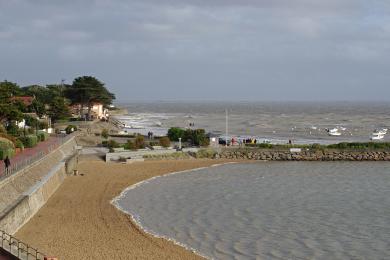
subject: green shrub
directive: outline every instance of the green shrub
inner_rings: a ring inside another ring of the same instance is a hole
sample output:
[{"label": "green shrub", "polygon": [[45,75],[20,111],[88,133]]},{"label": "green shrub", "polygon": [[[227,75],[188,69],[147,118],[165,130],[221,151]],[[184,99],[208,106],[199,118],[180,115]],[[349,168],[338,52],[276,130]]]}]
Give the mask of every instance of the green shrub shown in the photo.
[{"label": "green shrub", "polygon": [[108,130],[108,129],[103,129],[101,132],[101,136],[106,139],[108,139],[108,135],[109,137],[108,133],[109,135]]},{"label": "green shrub", "polygon": [[170,139],[167,137],[163,137],[159,139],[159,143],[161,146],[166,148],[170,146]]},{"label": "green shrub", "polygon": [[11,148],[4,148],[0,147],[0,160],[4,160],[7,156],[10,158],[12,158],[13,157],[15,153],[15,149]]},{"label": "green shrub", "polygon": [[24,147],[31,148],[37,145],[38,141],[38,137],[35,135],[26,135],[28,136],[19,137],[20,141],[22,141],[22,142],[24,146]]},{"label": "green shrub", "polygon": [[3,160],[8,156],[10,158],[14,156],[15,152],[15,150],[12,142],[8,141],[0,141],[0,159]]},{"label": "green shrub", "polygon": [[211,159],[215,158],[215,156],[217,153],[215,150],[211,149],[202,149],[198,151],[195,155],[196,158],[207,158]]},{"label": "green shrub", "polygon": [[36,127],[39,123],[38,119],[35,117],[29,115],[25,115],[24,117],[26,126],[30,126],[31,127],[36,128]]},{"label": "green shrub", "polygon": [[18,136],[19,134],[19,127],[14,123],[12,123],[8,125],[7,128],[7,133],[10,135],[14,136]]},{"label": "green shrub", "polygon": [[17,140],[14,136],[8,135],[4,133],[0,133],[0,138],[4,138],[11,142],[15,145],[16,144],[16,140]]},{"label": "green shrub", "polygon": [[0,133],[5,134],[7,133],[6,129],[1,123],[0,125]]},{"label": "green shrub", "polygon": [[168,136],[171,141],[178,141],[180,137],[183,142],[187,142],[194,145],[199,146],[208,146],[210,142],[209,138],[207,137],[204,129],[194,129],[196,130],[190,129],[186,129],[186,130],[179,128],[175,127],[168,129]]},{"label": "green shrub", "polygon": [[66,133],[69,134],[73,132],[73,131],[77,131],[77,127],[74,125],[68,125],[65,129]]},{"label": "green shrub", "polygon": [[192,136],[193,144],[195,145],[204,146],[208,146],[209,144],[209,138],[206,136],[205,131],[204,129],[195,129],[197,130],[192,130]]},{"label": "green shrub", "polygon": [[39,121],[39,129],[48,129],[48,123],[45,121]]},{"label": "green shrub", "polygon": [[149,141],[149,146],[153,146],[151,147],[156,146],[160,145],[160,143],[159,142],[155,142],[151,141],[150,143]]},{"label": "green shrub", "polygon": [[136,147],[134,142],[130,140],[128,140],[126,144],[124,146],[125,149],[130,150],[136,150]]},{"label": "green shrub", "polygon": [[390,149],[390,143],[384,142],[371,142],[363,143],[353,142],[349,143],[343,142],[343,143],[328,145],[327,148],[334,149],[379,149],[383,150]]},{"label": "green shrub", "polygon": [[135,145],[136,149],[140,149],[145,148],[144,136],[140,135],[137,135],[135,139]]},{"label": "green shrub", "polygon": [[114,148],[119,148],[120,146],[120,144],[114,140],[108,140],[107,143],[107,147],[109,148],[109,152],[114,152]]},{"label": "green shrub", "polygon": [[184,140],[185,130],[181,128],[175,127],[173,127],[168,130],[168,138],[172,141],[179,141],[179,138],[182,138],[184,142]]},{"label": "green shrub", "polygon": [[40,141],[45,141],[49,138],[49,134],[43,131],[39,131],[37,134],[39,142]]},{"label": "green shrub", "polygon": [[22,149],[23,151],[24,147],[23,142],[19,139],[17,139],[15,143],[15,147],[18,148]]}]

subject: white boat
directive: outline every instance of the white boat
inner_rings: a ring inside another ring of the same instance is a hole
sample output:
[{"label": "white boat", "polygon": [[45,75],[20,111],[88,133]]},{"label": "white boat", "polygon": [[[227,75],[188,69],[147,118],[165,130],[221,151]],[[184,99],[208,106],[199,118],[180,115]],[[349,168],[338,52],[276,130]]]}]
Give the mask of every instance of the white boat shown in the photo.
[{"label": "white boat", "polygon": [[385,128],[380,130],[375,130],[372,134],[370,138],[370,140],[380,140],[384,139],[384,138],[387,133],[388,129]]},{"label": "white boat", "polygon": [[377,129],[374,133],[382,134],[380,135],[386,135],[388,131],[388,129],[384,128],[378,131]]},{"label": "white boat", "polygon": [[144,127],[142,126],[136,125],[132,125],[124,124],[124,128],[131,129],[144,129]]},{"label": "white boat", "polygon": [[384,137],[384,135],[379,133],[373,133],[371,137],[370,136],[370,140],[382,140]]},{"label": "white boat", "polygon": [[331,136],[341,136],[341,132],[340,134],[339,129],[335,128],[331,129],[327,129],[328,134]]}]

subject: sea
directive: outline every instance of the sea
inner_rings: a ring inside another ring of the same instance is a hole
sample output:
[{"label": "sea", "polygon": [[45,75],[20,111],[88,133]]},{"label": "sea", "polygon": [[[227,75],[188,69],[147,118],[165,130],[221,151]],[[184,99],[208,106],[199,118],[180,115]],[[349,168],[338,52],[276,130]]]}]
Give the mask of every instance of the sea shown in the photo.
[{"label": "sea", "polygon": [[[196,128],[202,128],[212,135],[234,137],[254,137],[260,140],[275,143],[286,143],[290,140],[297,144],[314,143],[326,144],[344,142],[367,142],[374,131],[378,129],[390,128],[390,103],[319,102],[192,102],[159,102],[141,102],[121,103],[117,105],[128,108],[128,115],[115,116],[127,126],[123,129],[130,133],[140,133],[146,135],[150,130],[156,136],[166,135],[169,127]],[[340,136],[330,136],[325,129],[338,129]],[[390,140],[388,135],[382,141]]]},{"label": "sea", "polygon": [[[170,240],[210,259],[390,259],[390,163],[384,162],[259,162],[229,164],[172,174],[148,180],[130,187],[114,200],[113,204],[131,216],[141,228],[152,235]],[[164,135],[171,126],[201,128],[216,135],[224,135],[226,130],[226,117],[228,122],[228,136],[249,136],[284,144],[290,140],[296,143],[310,143],[367,142],[375,129],[390,128],[390,103],[353,103],[345,102],[323,103],[307,103],[205,102],[149,102],[120,104],[127,107],[129,114],[117,117],[128,126],[128,130],[142,133],[152,131],[157,135]],[[329,136],[325,129],[337,128],[342,136]],[[382,141],[389,141],[388,135]]]},{"label": "sea", "polygon": [[119,208],[132,216],[134,221],[145,231],[155,236],[168,239],[209,259],[368,259],[390,259],[390,164],[383,162],[260,162],[248,164],[229,164],[178,173],[152,179],[128,188],[113,203]]}]

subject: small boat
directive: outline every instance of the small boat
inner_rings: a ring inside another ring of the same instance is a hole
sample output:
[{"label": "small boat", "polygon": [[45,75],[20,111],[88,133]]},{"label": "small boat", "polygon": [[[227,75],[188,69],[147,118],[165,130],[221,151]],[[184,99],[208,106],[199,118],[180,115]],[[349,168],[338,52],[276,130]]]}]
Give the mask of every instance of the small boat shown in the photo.
[{"label": "small boat", "polygon": [[385,128],[380,130],[375,130],[372,134],[370,138],[370,140],[380,140],[384,139],[384,137],[387,133],[388,129]]},{"label": "small boat", "polygon": [[377,129],[374,133],[383,134],[381,135],[386,135],[388,131],[388,129],[384,128],[378,131]]},{"label": "small boat", "polygon": [[124,127],[124,128],[131,129],[144,129],[144,127],[143,126],[135,125],[129,125],[125,124]]},{"label": "small boat", "polygon": [[331,129],[327,129],[328,134],[331,136],[341,136],[341,132],[340,134],[339,129],[335,128]]},{"label": "small boat", "polygon": [[370,140],[382,140],[384,137],[384,135],[377,132],[374,132],[370,138]]}]

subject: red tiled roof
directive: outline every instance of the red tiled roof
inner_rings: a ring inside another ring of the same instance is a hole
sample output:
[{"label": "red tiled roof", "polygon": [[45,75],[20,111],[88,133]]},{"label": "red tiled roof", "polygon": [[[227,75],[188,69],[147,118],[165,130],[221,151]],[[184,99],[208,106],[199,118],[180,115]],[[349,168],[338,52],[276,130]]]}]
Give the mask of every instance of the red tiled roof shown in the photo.
[{"label": "red tiled roof", "polygon": [[24,105],[28,106],[32,104],[33,100],[35,99],[34,97],[26,96],[13,96],[15,97],[11,97],[11,101],[21,101]]}]

